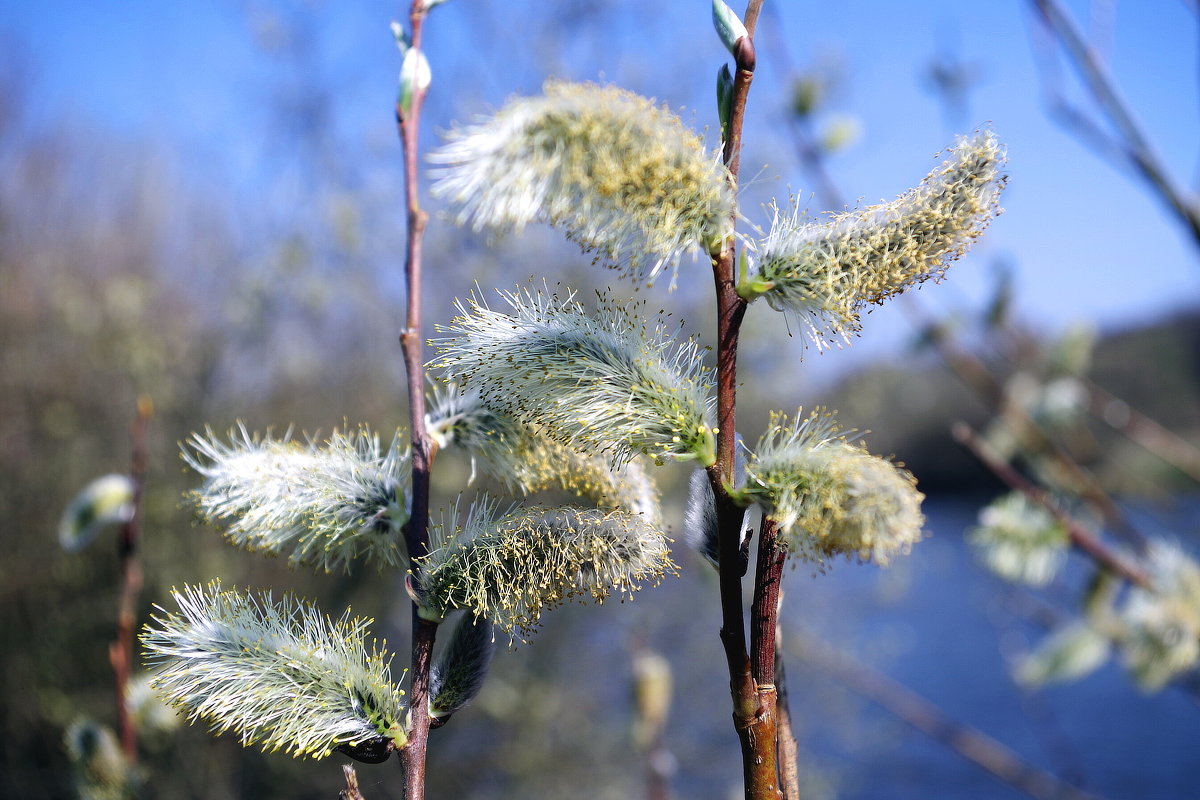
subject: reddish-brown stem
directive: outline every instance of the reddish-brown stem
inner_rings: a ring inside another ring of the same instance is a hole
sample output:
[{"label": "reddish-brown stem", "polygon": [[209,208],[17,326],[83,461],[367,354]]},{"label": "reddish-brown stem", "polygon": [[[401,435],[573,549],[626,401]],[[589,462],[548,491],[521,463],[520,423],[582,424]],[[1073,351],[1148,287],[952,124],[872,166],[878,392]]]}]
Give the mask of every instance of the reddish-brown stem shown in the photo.
[{"label": "reddish-brown stem", "polygon": [[[747,303],[736,292],[734,237],[729,237],[712,259],[717,309],[717,458],[707,472],[715,495],[719,548],[719,578],[722,613],[721,641],[724,647],[730,679],[734,724],[741,746],[746,800],[775,800],[779,797],[776,752],[776,728],[773,687],[756,684],[746,640],[740,552],[744,513],[726,491],[734,478],[733,470],[736,441],[736,365],[738,338]],[[746,16],[748,35],[739,39],[734,48],[735,74],[730,113],[723,150],[723,161],[736,188],[746,103],[756,61],[751,33],[763,0],[751,0]],[[763,691],[771,696],[765,703]]]},{"label": "reddish-brown stem", "polygon": [[[425,378],[422,353],[421,304],[422,244],[428,215],[420,208],[418,185],[418,140],[420,115],[425,95],[423,87],[413,86],[408,109],[397,104],[396,117],[403,150],[407,232],[405,273],[407,296],[407,323],[400,337],[407,379],[412,447],[411,511],[404,533],[410,564],[428,552],[430,473],[434,450],[425,425]],[[428,700],[429,671],[437,624],[419,617],[414,603],[412,615],[412,661],[410,674],[408,742],[400,752],[407,800],[423,800],[425,793],[425,767],[429,727]],[[411,47],[420,51],[425,13],[424,0],[413,0],[410,12]]]},{"label": "reddish-brown stem", "polygon": [[776,642],[780,588],[787,551],[779,540],[777,525],[774,520],[764,517],[759,533],[754,590],[751,612],[751,659],[754,678],[761,692],[763,686],[775,686]]},{"label": "reddish-brown stem", "polygon": [[109,660],[114,672],[116,701],[117,723],[121,747],[127,762],[132,766],[137,760],[137,732],[127,707],[127,693],[133,662],[134,631],[136,624],[136,599],[142,584],[142,576],[138,557],[143,493],[147,461],[145,441],[146,428],[152,413],[152,404],[147,396],[138,399],[136,416],[131,428],[131,477],[133,485],[133,511],[129,520],[122,525],[119,535],[118,546],[121,574],[121,584],[117,608],[116,638],[109,648]]},{"label": "reddish-brown stem", "polygon": [[1200,483],[1200,449],[1097,385],[1084,378],[1083,382],[1089,393],[1089,410],[1093,415],[1158,457]]},{"label": "reddish-brown stem", "polygon": [[412,662],[410,674],[410,719],[407,743],[399,752],[405,783],[405,800],[416,800],[425,796],[425,764],[429,731],[428,694],[433,645],[438,627],[437,623],[419,617],[414,607],[412,626]]},{"label": "reddish-brown stem", "polygon": [[1113,550],[1093,534],[1081,526],[1055,503],[1048,493],[1031,482],[992,452],[985,442],[966,423],[958,423],[952,428],[955,438],[971,450],[974,455],[994,474],[1012,489],[1020,492],[1052,514],[1066,529],[1072,544],[1092,558],[1098,565],[1133,583],[1146,588],[1151,588],[1151,580],[1145,571]]},{"label": "reddish-brown stem", "polygon": [[925,328],[933,332],[932,340],[939,354],[948,367],[982,398],[1005,414],[1016,423],[1015,432],[1025,440],[1030,448],[1053,459],[1074,482],[1080,495],[1095,506],[1117,533],[1139,548],[1144,547],[1146,538],[1133,524],[1091,473],[1021,408],[1008,402],[1005,388],[980,359],[957,346],[927,320],[917,299],[909,295],[904,297],[906,310],[920,319]]},{"label": "reddish-brown stem", "polygon": [[782,649],[779,643],[780,636],[777,626],[776,639],[776,661],[775,670],[777,722],[777,749],[779,764],[780,790],[784,800],[800,800],[798,752],[798,743],[793,733],[787,687],[787,679],[782,657]]}]

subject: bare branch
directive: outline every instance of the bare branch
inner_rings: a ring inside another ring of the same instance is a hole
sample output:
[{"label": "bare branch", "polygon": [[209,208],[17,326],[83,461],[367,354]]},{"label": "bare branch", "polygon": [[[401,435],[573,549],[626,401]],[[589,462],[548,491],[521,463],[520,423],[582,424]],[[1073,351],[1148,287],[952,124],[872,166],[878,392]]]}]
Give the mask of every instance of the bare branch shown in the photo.
[{"label": "bare branch", "polygon": [[937,706],[900,683],[814,638],[791,630],[790,635],[798,644],[790,651],[855,692],[989,772],[1001,781],[1030,796],[1042,800],[1095,800],[1095,796],[1065,782],[1053,775],[1028,765],[1012,750],[979,730],[949,718]]},{"label": "bare branch", "polygon": [[960,422],[953,426],[954,437],[968,448],[986,467],[1011,488],[1024,494],[1032,501],[1043,507],[1065,527],[1073,544],[1101,566],[1133,583],[1146,588],[1151,588],[1150,576],[1140,567],[1110,548],[1061,509],[1046,491],[1038,487],[998,457],[969,425]]}]

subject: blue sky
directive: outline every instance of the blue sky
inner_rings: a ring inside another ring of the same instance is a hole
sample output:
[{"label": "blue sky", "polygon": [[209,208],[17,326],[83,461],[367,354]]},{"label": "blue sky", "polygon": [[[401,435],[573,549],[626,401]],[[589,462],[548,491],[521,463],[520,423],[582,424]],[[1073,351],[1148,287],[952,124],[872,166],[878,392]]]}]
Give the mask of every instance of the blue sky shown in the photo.
[{"label": "blue sky", "polygon": [[[756,218],[756,204],[770,196],[811,192],[782,130],[785,60],[802,67],[820,59],[840,61],[846,78],[830,109],[856,118],[862,134],[856,144],[829,163],[845,196],[872,202],[894,196],[919,180],[954,133],[920,75],[932,56],[947,51],[978,66],[982,80],[971,93],[964,129],[989,123],[1009,146],[1011,179],[1002,216],[976,251],[952,269],[948,287],[920,295],[933,307],[948,310],[983,299],[989,283],[987,264],[1001,256],[1015,266],[1023,314],[1054,327],[1085,318],[1110,327],[1148,319],[1194,303],[1200,289],[1200,258],[1158,203],[1132,178],[1098,159],[1045,117],[1031,43],[1027,2],[888,2],[872,0],[826,3],[769,0],[759,28],[759,73],[752,93],[744,175],[759,177],[747,193],[746,214]],[[96,126],[165,148],[183,165],[199,165],[209,186],[253,189],[253,165],[263,146],[261,101],[281,77],[302,82],[253,43],[250,28],[268,29],[272,3],[45,2],[0,7],[0,25],[32,67],[37,91],[33,108],[42,123]],[[725,54],[710,28],[708,3],[612,1],[564,35],[538,15],[546,4],[511,0],[450,0],[430,17],[427,46],[435,79],[428,129],[435,130],[499,103],[509,94],[535,91],[545,71],[572,78],[609,80],[668,102],[701,127],[709,122],[713,77]],[[1181,184],[1194,185],[1200,148],[1200,89],[1197,85],[1197,13],[1181,0],[1116,4],[1110,34],[1102,37],[1120,88]],[[398,59],[386,26],[407,4],[343,0],[294,6],[315,9],[310,31],[319,62],[337,87],[336,122],[341,136],[378,147],[395,141],[390,116]],[[872,313],[859,352],[874,355],[904,335],[893,310]],[[1075,80],[1064,81],[1069,96],[1091,108]],[[1088,20],[1091,4],[1071,2],[1076,19]],[[563,3],[560,8],[587,8],[587,2]]]}]

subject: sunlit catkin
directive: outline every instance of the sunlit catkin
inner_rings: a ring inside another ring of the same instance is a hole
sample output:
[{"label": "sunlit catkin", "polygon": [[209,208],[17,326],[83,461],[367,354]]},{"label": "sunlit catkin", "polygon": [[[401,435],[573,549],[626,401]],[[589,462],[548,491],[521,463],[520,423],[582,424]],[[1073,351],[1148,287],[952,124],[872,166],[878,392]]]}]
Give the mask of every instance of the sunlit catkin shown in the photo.
[{"label": "sunlit catkin", "polygon": [[269,593],[258,596],[222,588],[218,582],[173,592],[180,612],[156,616],[141,634],[146,661],[157,669],[152,684],[169,702],[192,719],[208,721],[216,732],[235,730],[244,745],[261,745],[265,751],[282,750],[296,756],[323,757],[337,749],[358,748],[385,753],[406,743],[400,691],[391,681],[388,659],[366,640],[368,620],[345,615],[334,622],[309,604],[287,597],[276,604]]},{"label": "sunlit catkin", "polygon": [[528,507],[499,512],[493,502],[485,498],[476,501],[461,529],[452,518],[433,528],[430,554],[418,562],[417,595],[426,615],[441,616],[459,608],[491,621],[501,630],[512,635],[531,635],[544,612],[571,598],[588,597],[600,602],[612,594],[631,595],[643,581],[656,581],[674,569],[665,535],[639,516],[617,511],[571,507]]},{"label": "sunlit catkin", "polygon": [[651,322],[637,316],[636,307],[601,297],[595,311],[589,312],[569,293],[565,298],[528,290],[499,293],[510,310],[496,311],[476,297],[459,306],[460,314],[444,331],[455,336],[432,341],[441,354],[439,362],[453,380],[478,391],[486,404],[504,411],[526,426],[571,448],[603,455],[617,466],[643,454],[658,460],[697,460],[704,466],[715,460],[711,381],[696,343],[690,339],[676,340],[678,330],[661,318]]},{"label": "sunlit catkin", "polygon": [[484,401],[478,390],[461,390],[453,383],[435,390],[426,419],[428,431],[439,447],[459,447],[471,456],[473,469],[478,466],[491,477],[506,484],[511,490],[527,495],[544,490],[559,490],[571,492],[602,507],[618,509],[642,515],[653,525],[661,525],[661,516],[657,489],[652,478],[638,460],[615,466],[604,456],[580,452],[536,433],[507,413]]},{"label": "sunlit catkin", "polygon": [[959,140],[944,161],[918,185],[892,202],[831,215],[823,221],[809,220],[796,204],[786,211],[776,210],[769,234],[754,246],[753,271],[741,280],[737,290],[748,301],[762,295],[773,308],[795,315],[818,347],[842,343],[860,329],[860,313],[867,305],[878,304],[916,284],[941,278],[951,262],[963,255],[999,211],[998,198],[1006,182],[1004,149],[989,130]]},{"label": "sunlit catkin", "polygon": [[652,281],[665,270],[673,273],[681,256],[688,251],[713,252],[731,232],[734,197],[727,172],[715,154],[706,153],[700,138],[663,106],[619,88],[549,81],[542,96],[512,99],[492,117],[450,133],[448,143],[429,157],[438,166],[433,192],[457,207],[459,223],[497,230],[519,230],[530,222],[548,222],[601,261],[643,281]]},{"label": "sunlit catkin", "polygon": [[209,430],[204,435],[194,434],[183,449],[184,460],[205,478],[203,486],[190,495],[204,520],[221,528],[233,543],[250,551],[287,555],[290,565],[310,565],[329,571],[348,568],[358,558],[383,568],[402,564],[401,529],[408,517],[408,456],[396,435],[388,449],[382,449],[378,436],[363,428],[352,434],[335,431],[326,442],[301,444],[290,439],[252,436],[241,426],[224,443]]},{"label": "sunlit catkin", "polygon": [[762,507],[765,514],[777,522],[789,549],[802,557],[819,562],[830,556],[843,555],[886,565],[893,555],[904,553],[921,538],[924,519],[919,506],[924,496],[916,490],[912,475],[886,459],[870,455],[862,446],[847,440],[827,414],[815,413],[791,420],[776,414],[746,468],[747,479],[744,495]]}]

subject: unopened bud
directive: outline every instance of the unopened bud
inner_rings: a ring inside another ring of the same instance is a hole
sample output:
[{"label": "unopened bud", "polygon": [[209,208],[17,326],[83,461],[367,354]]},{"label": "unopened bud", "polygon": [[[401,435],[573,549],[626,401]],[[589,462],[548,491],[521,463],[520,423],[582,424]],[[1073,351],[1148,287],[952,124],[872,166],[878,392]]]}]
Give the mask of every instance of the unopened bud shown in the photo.
[{"label": "unopened bud", "polygon": [[91,542],[99,532],[108,526],[128,522],[134,514],[134,481],[126,475],[110,474],[95,480],[82,490],[71,502],[61,518],[58,533],[60,545],[68,552],[78,551]]},{"label": "unopened bud", "polygon": [[722,64],[717,77],[717,107],[721,130],[721,137],[724,141],[727,137],[727,131],[731,113],[733,88],[734,82],[732,73],[727,64]]},{"label": "unopened bud", "polygon": [[714,27],[723,44],[733,55],[737,56],[736,46],[738,41],[744,37],[748,37],[748,32],[739,16],[722,0],[713,0],[712,15]]},{"label": "unopened bud", "polygon": [[431,84],[431,72],[427,59],[419,49],[409,47],[405,54],[399,78],[400,87],[397,105],[402,118],[407,117],[411,111],[414,97],[425,92]]}]

